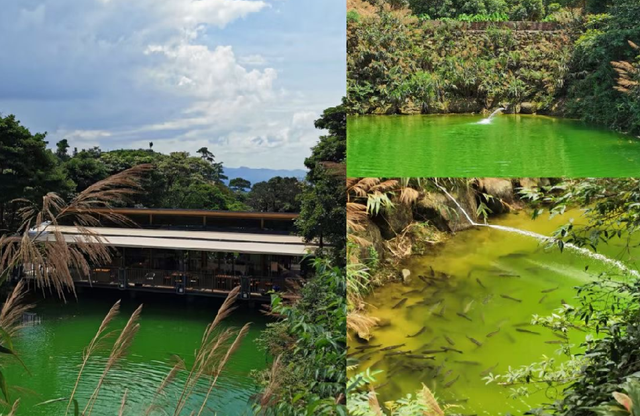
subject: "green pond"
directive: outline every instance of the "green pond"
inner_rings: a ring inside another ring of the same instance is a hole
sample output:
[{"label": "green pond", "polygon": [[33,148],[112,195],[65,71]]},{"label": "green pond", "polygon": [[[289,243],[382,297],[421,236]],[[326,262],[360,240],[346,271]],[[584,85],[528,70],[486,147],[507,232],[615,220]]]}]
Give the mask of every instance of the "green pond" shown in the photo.
[{"label": "green pond", "polygon": [[[171,369],[171,355],[179,355],[190,365],[193,361],[193,355],[207,324],[212,321],[221,303],[220,299],[194,298],[149,294],[130,299],[128,294],[114,291],[102,291],[98,293],[80,293],[77,302],[73,300],[65,304],[56,299],[36,298],[37,306],[34,310],[42,320],[40,324],[26,326],[20,333],[19,339],[14,345],[31,374],[14,364],[6,372],[9,385],[19,387],[21,391],[13,391],[13,396],[22,399],[18,415],[40,416],[64,413],[65,404],[33,406],[43,401],[68,396],[74,385],[82,358],[82,351],[89,343],[112,304],[122,296],[121,314],[112,326],[122,328],[135,308],[144,303],[140,329],[127,356],[118,368],[109,373],[92,413],[97,416],[112,416],[117,413],[124,391],[128,388],[126,414],[143,415],[151,403],[156,390]],[[230,326],[239,328],[247,322],[253,322],[252,328],[239,349],[229,362],[208,402],[208,408],[220,415],[251,415],[251,397],[259,391],[249,374],[252,369],[264,369],[268,363],[264,352],[258,350],[255,341],[267,322],[258,309],[238,308],[224,323],[224,327]],[[104,368],[106,352],[92,360],[86,369],[77,394],[81,410],[92,392]],[[160,405],[176,402],[181,391],[176,385],[167,389],[164,397],[155,402]],[[205,390],[204,382],[192,399],[193,404],[185,414],[200,407]],[[184,381],[186,372],[177,377]],[[165,414],[155,411],[152,415]]]},{"label": "green pond", "polygon": [[578,121],[540,116],[499,114],[492,118],[490,124],[478,124],[484,117],[476,115],[357,116],[348,117],[348,163],[347,172],[350,177],[594,177],[635,177],[640,171],[640,140],[610,131],[596,128]]},{"label": "green pond", "polygon": [[[570,304],[576,299],[574,287],[586,283],[603,271],[619,274],[618,270],[595,259],[566,250],[562,253],[530,237],[490,228],[480,227],[458,233],[426,255],[412,257],[402,266],[410,270],[413,277],[409,285],[398,283],[386,285],[367,299],[370,314],[382,319],[383,326],[375,329],[369,345],[381,344],[381,348],[403,344],[400,348],[386,351],[368,350],[354,356],[363,360],[357,370],[383,370],[375,377],[381,402],[400,398],[419,390],[422,382],[431,388],[440,400],[465,406],[459,411],[464,414],[504,415],[516,414],[554,400],[557,390],[532,391],[530,396],[517,399],[510,397],[510,389],[481,379],[488,373],[503,374],[510,367],[514,368],[540,361],[544,355],[561,360],[565,357],[557,354],[559,338],[548,329],[530,324],[533,313],[546,317],[559,308],[564,301]],[[547,216],[532,220],[527,213],[511,214],[490,221],[495,224],[548,235],[571,218],[580,223],[581,211],[573,210],[552,219]],[[638,253],[625,252],[622,240],[600,247],[601,253],[620,261],[631,269],[637,269],[634,263]],[[433,354],[434,360],[409,359],[402,356],[384,356],[392,351],[410,351],[415,354],[443,347],[459,350]],[[575,352],[586,333],[575,331],[569,338]],[[417,275],[432,276],[431,269],[439,281],[427,286]],[[394,308],[403,298],[409,298],[402,306]]]}]

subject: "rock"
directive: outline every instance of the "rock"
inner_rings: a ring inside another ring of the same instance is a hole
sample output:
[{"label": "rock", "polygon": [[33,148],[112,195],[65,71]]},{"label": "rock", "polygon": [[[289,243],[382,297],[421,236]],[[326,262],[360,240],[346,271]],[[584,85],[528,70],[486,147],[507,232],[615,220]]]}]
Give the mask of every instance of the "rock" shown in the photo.
[{"label": "rock", "polygon": [[486,178],[478,180],[478,188],[480,191],[494,197],[484,202],[494,214],[509,212],[509,206],[502,203],[512,204],[514,200],[514,191],[512,182],[510,180],[501,178]]},{"label": "rock", "polygon": [[520,104],[520,113],[525,114],[535,114],[537,111],[537,104],[529,102],[524,102]]},{"label": "rock", "polygon": [[422,112],[422,105],[409,100],[406,104],[402,105],[399,109],[399,113],[401,114],[410,115],[421,114]]},{"label": "rock", "polygon": [[368,250],[374,249],[377,253],[379,260],[383,260],[384,258],[385,250],[384,239],[378,226],[368,219],[363,225],[364,226],[364,230],[356,232],[355,235],[364,239],[372,244],[371,246],[360,246],[360,258],[370,258],[371,254]]},{"label": "rock", "polygon": [[374,222],[380,230],[382,237],[387,240],[393,239],[414,221],[412,210],[412,207],[401,203],[396,203],[391,213],[380,215],[374,218]]},{"label": "rock", "polygon": [[402,273],[403,281],[404,284],[410,284],[411,282],[411,274],[410,270],[406,269],[402,269]]},{"label": "rock", "polygon": [[443,212],[450,202],[446,196],[438,193],[426,193],[423,198],[418,201],[417,202],[414,208],[414,216],[417,221],[428,222],[434,226],[440,231],[446,232],[451,231],[448,223],[448,219],[443,217]]}]

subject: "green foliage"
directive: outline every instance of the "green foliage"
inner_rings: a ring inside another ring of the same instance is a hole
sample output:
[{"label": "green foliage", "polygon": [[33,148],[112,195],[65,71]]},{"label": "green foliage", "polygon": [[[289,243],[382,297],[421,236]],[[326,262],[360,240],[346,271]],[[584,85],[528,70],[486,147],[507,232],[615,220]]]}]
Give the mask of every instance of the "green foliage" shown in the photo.
[{"label": "green foliage", "polygon": [[271,396],[265,399],[269,404],[255,407],[258,413],[268,415],[345,415],[346,355],[346,288],[344,271],[330,265],[329,261],[322,259],[315,259],[315,276],[302,288],[300,300],[288,305],[279,295],[273,295],[271,305],[273,312],[283,317],[279,321],[268,325],[268,329],[264,331],[259,342],[272,356],[281,357],[277,372],[273,374],[277,379],[270,379],[270,374],[262,373],[262,381],[278,387],[271,390]]},{"label": "green foliage", "polygon": [[300,212],[300,201],[299,196],[302,190],[302,185],[297,179],[292,177],[288,178],[274,177],[265,182],[260,182],[255,184],[247,196],[246,202],[253,210],[263,212]]},{"label": "green foliage", "polygon": [[17,198],[26,198],[37,203],[49,192],[56,192],[66,196],[71,190],[74,185],[66,176],[58,158],[51,151],[46,148],[47,143],[45,140],[46,134],[42,133],[33,134],[12,115],[4,117],[0,116],[0,229],[12,229],[19,220],[16,212],[17,204],[11,201]]},{"label": "green foliage", "polygon": [[316,240],[320,246],[318,254],[328,252],[336,265],[344,265],[345,261],[346,227],[346,199],[344,169],[346,154],[346,113],[343,105],[324,110],[322,117],[315,122],[316,128],[328,130],[329,135],[321,136],[319,143],[313,147],[311,156],[304,161],[309,170],[299,198],[301,204],[299,217],[296,223],[299,234],[309,241]]},{"label": "green foliage", "polygon": [[241,178],[234,178],[229,181],[229,188],[237,192],[245,192],[251,188],[251,182],[245,179]]},{"label": "green foliage", "polygon": [[[378,15],[348,25],[348,85],[347,109],[350,113],[365,114],[472,112],[507,104],[516,104],[526,101],[535,102],[540,110],[549,109],[564,86],[564,81],[568,73],[572,47],[570,36],[564,32],[532,32],[525,34],[502,28],[489,26],[484,32],[469,32],[460,22],[448,21],[435,25],[430,22],[407,19],[390,12],[380,11]],[[461,20],[474,21],[479,17],[460,15]],[[495,13],[494,20],[502,20],[505,16]]]},{"label": "green foliage", "polygon": [[634,61],[639,53],[628,44],[629,40],[640,44],[640,3],[636,0],[613,0],[606,10],[608,14],[591,15],[587,19],[583,28],[583,33],[577,41],[571,64],[571,69],[573,81],[569,88],[569,98],[568,109],[570,115],[581,118],[589,122],[601,124],[610,128],[631,133],[636,135],[640,134],[640,97],[615,90],[617,77],[611,61]]}]

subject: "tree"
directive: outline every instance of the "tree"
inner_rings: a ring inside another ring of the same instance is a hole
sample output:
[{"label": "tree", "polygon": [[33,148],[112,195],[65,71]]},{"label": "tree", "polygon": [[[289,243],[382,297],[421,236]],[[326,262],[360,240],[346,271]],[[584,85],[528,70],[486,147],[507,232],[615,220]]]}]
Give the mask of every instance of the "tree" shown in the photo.
[{"label": "tree", "polygon": [[326,252],[329,245],[335,265],[344,265],[345,261],[346,227],[346,195],[344,165],[346,158],[346,114],[344,104],[326,109],[320,118],[315,123],[315,127],[328,130],[329,134],[321,137],[319,143],[313,147],[311,156],[305,160],[305,164],[309,169],[303,191],[300,196],[301,206],[300,215],[296,223],[299,233],[308,241],[316,241],[320,244],[319,254]]},{"label": "tree", "polygon": [[69,159],[68,150],[70,146],[69,147],[68,141],[67,139],[63,139],[56,143],[56,155],[61,161],[65,161]]},{"label": "tree", "polygon": [[0,117],[0,228],[12,228],[11,225],[16,219],[17,204],[14,200],[18,198],[23,198],[38,202],[49,192],[57,192],[65,195],[71,191],[73,185],[66,177],[56,156],[46,148],[47,142],[45,141],[46,133],[39,133],[33,134],[17,120],[13,114],[6,117]]},{"label": "tree", "polygon": [[80,151],[77,155],[67,160],[64,166],[68,176],[76,185],[75,192],[81,192],[93,184],[108,177],[110,173],[105,164],[101,159],[101,150],[97,147]]},{"label": "tree", "polygon": [[223,166],[222,162],[216,162],[214,154],[209,151],[207,147],[202,147],[196,152],[201,155],[202,160],[206,161],[210,164],[212,168],[211,173],[211,179],[217,182],[221,182],[224,180],[229,179],[224,174]]},{"label": "tree", "polygon": [[229,187],[233,190],[237,192],[245,192],[249,189],[251,188],[251,182],[245,179],[241,178],[233,178],[235,179],[231,179],[229,183]]},{"label": "tree", "polygon": [[301,192],[301,183],[294,177],[284,178],[277,176],[268,180],[270,181],[256,183],[248,194],[246,203],[255,210],[263,212],[300,212],[300,207],[299,196]]}]

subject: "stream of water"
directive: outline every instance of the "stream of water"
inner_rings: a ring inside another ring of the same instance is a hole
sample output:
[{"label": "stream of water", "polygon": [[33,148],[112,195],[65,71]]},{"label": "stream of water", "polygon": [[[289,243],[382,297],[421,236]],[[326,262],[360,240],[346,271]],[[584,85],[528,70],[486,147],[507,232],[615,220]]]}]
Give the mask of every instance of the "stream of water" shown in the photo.
[{"label": "stream of water", "polygon": [[[554,400],[559,391],[541,389],[528,397],[513,399],[509,388],[486,382],[483,378],[489,373],[496,374],[541,360],[544,355],[563,361],[563,356],[558,355],[558,338],[548,329],[531,325],[532,314],[547,316],[561,307],[562,302],[572,303],[576,292],[574,288],[596,278],[598,273],[605,272],[618,275],[624,271],[636,273],[636,257],[639,251],[625,252],[625,241],[620,240],[601,247],[598,255],[586,254],[576,249],[561,251],[549,247],[545,241],[553,231],[573,218],[577,224],[581,221],[581,210],[572,210],[550,220],[546,216],[533,220],[524,212],[506,215],[492,220],[493,226],[480,226],[458,233],[426,255],[413,257],[403,266],[410,270],[413,278],[408,285],[397,283],[387,285],[366,299],[370,306],[370,314],[382,319],[380,327],[374,330],[370,345],[381,344],[380,348],[362,351],[359,371],[369,368],[384,371],[376,377],[381,401],[395,399],[417,391],[424,382],[446,403],[456,403],[464,407],[460,413],[492,415],[519,414],[542,403]],[[433,361],[390,354],[396,351],[411,351],[413,355],[444,348],[452,350],[433,353]],[[587,334],[577,332],[570,335],[570,342],[577,346]],[[431,283],[426,285],[420,275],[428,277]],[[379,350],[397,345],[403,346],[384,351]]]}]

